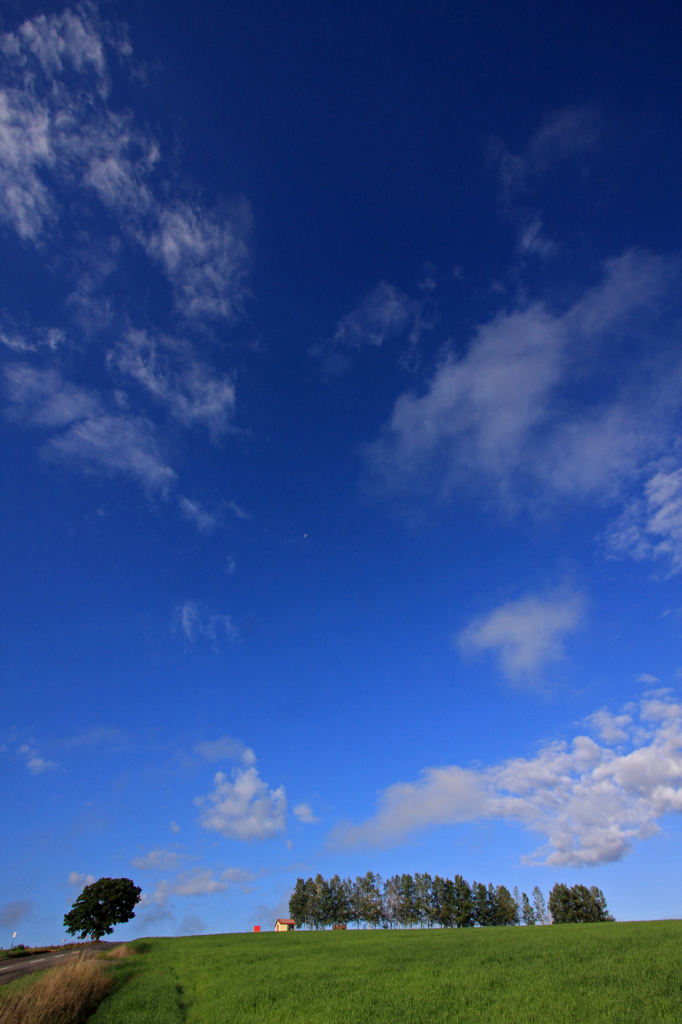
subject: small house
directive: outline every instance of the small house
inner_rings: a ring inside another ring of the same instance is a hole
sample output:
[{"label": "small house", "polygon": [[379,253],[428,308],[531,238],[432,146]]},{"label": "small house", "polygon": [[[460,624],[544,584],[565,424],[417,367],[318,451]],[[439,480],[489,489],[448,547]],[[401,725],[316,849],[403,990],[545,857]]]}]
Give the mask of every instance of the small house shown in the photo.
[{"label": "small house", "polygon": [[295,931],[295,921],[291,919],[277,919],[275,927],[275,932],[286,931]]}]

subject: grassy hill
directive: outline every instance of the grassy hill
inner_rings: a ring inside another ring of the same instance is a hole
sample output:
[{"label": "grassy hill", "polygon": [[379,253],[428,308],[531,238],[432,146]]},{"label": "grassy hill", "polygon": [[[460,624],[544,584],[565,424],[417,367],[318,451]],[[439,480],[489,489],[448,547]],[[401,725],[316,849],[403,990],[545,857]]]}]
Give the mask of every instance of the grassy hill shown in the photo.
[{"label": "grassy hill", "polygon": [[270,933],[145,940],[145,954],[120,962],[115,990],[92,1017],[93,1024],[234,1024],[282,1022],[286,1024],[321,1024],[372,1022],[411,1024],[488,1022],[516,1024],[619,1024],[682,1021],[682,921],[657,922],[463,930]]}]

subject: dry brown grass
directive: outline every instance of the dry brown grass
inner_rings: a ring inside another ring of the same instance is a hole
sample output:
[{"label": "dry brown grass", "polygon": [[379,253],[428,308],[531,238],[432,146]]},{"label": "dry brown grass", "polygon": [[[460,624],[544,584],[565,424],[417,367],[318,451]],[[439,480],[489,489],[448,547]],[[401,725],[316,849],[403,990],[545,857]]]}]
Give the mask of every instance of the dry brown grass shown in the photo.
[{"label": "dry brown grass", "polygon": [[41,972],[33,979],[24,981],[20,984],[10,983],[0,995],[0,1024],[79,1024],[109,992],[113,981],[102,963],[92,959],[78,956],[70,960],[64,965]]},{"label": "dry brown grass", "polygon": [[135,954],[137,950],[128,944],[122,944],[105,954],[106,958],[119,960]]}]

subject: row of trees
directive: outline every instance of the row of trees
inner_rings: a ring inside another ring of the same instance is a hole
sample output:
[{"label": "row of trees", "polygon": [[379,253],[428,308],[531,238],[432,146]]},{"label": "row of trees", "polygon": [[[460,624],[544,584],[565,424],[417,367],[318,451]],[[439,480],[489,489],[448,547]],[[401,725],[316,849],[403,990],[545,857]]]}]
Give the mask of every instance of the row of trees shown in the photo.
[{"label": "row of trees", "polygon": [[364,924],[370,927],[459,927],[529,925],[577,921],[611,921],[603,894],[597,887],[554,885],[546,906],[542,891],[536,885],[530,897],[515,888],[513,894],[503,885],[496,886],[475,882],[471,885],[459,874],[452,880],[426,874],[396,875],[383,882],[379,875],[369,872],[364,876],[342,879],[337,875],[327,881],[320,875],[306,880],[298,878],[289,902],[289,912],[297,927],[322,928],[335,925]]}]

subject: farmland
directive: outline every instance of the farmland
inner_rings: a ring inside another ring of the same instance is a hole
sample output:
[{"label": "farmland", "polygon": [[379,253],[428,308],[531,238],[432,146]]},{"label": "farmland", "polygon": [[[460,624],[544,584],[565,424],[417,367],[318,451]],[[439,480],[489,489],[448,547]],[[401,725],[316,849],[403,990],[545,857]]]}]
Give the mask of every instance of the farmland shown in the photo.
[{"label": "farmland", "polygon": [[92,1018],[93,1024],[251,1024],[274,1020],[286,1024],[327,1024],[338,1021],[417,1024],[421,1022],[531,1024],[647,1024],[682,1020],[682,921],[668,921],[518,928],[324,932],[242,934],[146,940],[143,955],[128,958],[112,969],[116,972],[114,989]]}]

